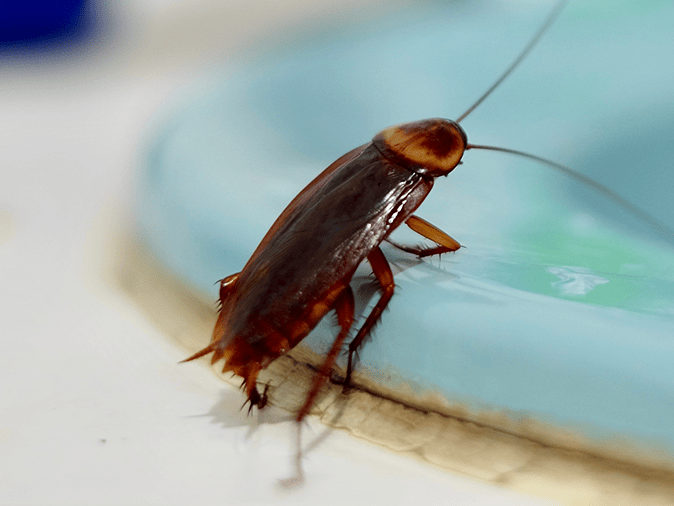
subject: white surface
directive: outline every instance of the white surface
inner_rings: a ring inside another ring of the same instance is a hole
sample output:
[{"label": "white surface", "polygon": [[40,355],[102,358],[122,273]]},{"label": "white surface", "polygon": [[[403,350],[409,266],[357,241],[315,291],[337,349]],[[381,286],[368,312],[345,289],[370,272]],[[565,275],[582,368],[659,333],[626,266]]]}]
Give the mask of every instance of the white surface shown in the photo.
[{"label": "white surface", "polygon": [[[141,146],[150,121],[172,96],[191,83],[214,49],[207,38],[171,60],[171,52],[156,51],[158,40],[146,35],[163,33],[151,16],[128,17],[146,10],[116,12],[103,44],[66,57],[54,55],[33,60],[4,58],[0,94],[0,150],[3,161],[0,177],[0,379],[0,504],[198,504],[277,503],[308,504],[378,503],[529,504],[528,498],[448,474],[370,446],[334,431],[304,459],[305,486],[286,490],[278,482],[291,475],[293,423],[260,423],[240,412],[240,392],[221,383],[205,367],[177,367],[183,352],[172,347],[118,287],[110,269],[115,259],[115,229],[128,215],[136,150]],[[305,431],[305,443],[323,434],[323,427]],[[223,50],[241,40],[222,37],[216,41]],[[237,36],[251,36],[243,29]]]}]

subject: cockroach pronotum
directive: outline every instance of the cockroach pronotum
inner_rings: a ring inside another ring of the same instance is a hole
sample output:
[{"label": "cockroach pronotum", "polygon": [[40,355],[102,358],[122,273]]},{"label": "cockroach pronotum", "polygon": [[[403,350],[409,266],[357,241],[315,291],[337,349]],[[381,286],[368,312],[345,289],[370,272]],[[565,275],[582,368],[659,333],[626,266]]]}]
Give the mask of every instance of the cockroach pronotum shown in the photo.
[{"label": "cockroach pronotum", "polygon": [[[354,355],[381,316],[395,292],[393,273],[379,245],[385,240],[404,251],[423,257],[458,251],[461,244],[433,225],[413,214],[430,192],[436,178],[447,175],[460,164],[465,151],[471,149],[495,150],[531,158],[591,186],[658,228],[663,226],[602,185],[566,167],[542,158],[510,149],[471,144],[460,124],[523,60],[561,11],[567,0],[557,4],[531,40],[501,76],[470,108],[455,120],[435,118],[394,126],[381,131],[369,142],[346,153],[321,173],[298,194],[276,220],[241,271],[220,280],[220,310],[210,344],[184,361],[190,361],[212,353],[211,363],[224,359],[223,372],[230,371],[242,378],[250,410],[267,404],[267,391],[260,392],[256,384],[259,372],[301,342],[327,313],[335,310],[339,330],[304,402],[294,417],[299,423],[306,417],[331,370],[354,324],[354,296],[350,284],[357,267],[367,258],[382,294],[349,344],[345,384],[349,385],[354,363]],[[403,223],[436,245],[431,247],[401,245],[389,240],[389,235]]]}]

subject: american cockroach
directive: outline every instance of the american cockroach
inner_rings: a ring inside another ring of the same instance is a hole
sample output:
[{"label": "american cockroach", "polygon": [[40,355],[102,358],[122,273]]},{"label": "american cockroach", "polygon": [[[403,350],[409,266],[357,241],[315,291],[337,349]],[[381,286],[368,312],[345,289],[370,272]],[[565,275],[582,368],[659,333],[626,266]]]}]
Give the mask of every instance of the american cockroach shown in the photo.
[{"label": "american cockroach", "polygon": [[[339,331],[296,418],[299,423],[306,416],[330,373],[354,323],[354,296],[350,284],[357,267],[367,258],[382,294],[349,344],[345,384],[349,385],[354,363],[354,355],[381,316],[395,292],[393,273],[379,245],[385,240],[404,251],[423,257],[458,251],[462,245],[446,233],[414,214],[431,190],[436,178],[447,175],[459,165],[466,150],[473,149],[496,150],[528,157],[560,171],[598,190],[657,227],[661,225],[600,184],[568,168],[545,159],[518,151],[469,143],[460,122],[478,106],[522,61],[561,11],[567,0],[561,0],[531,40],[501,77],[465,112],[455,120],[435,118],[390,127],[377,134],[371,141],[352,150],[335,161],[304,188],[279,216],[241,271],[220,280],[220,310],[210,344],[184,361],[189,361],[212,353],[211,363],[224,359],[224,369],[242,377],[250,408],[263,408],[267,402],[267,389],[260,393],[256,384],[259,372],[301,342],[327,313],[335,310]],[[389,235],[403,223],[436,245],[431,247],[401,245],[389,240]]]}]

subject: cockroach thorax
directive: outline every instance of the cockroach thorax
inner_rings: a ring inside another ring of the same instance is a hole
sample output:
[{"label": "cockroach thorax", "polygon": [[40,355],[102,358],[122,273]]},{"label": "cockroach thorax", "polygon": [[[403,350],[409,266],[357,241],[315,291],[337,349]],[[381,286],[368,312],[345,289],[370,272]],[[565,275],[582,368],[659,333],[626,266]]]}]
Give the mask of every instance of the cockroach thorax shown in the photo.
[{"label": "cockroach thorax", "polygon": [[467,144],[467,136],[459,124],[451,120],[439,118],[433,118],[389,127],[378,134],[373,139],[373,143],[382,153],[386,157],[420,174],[435,177],[447,175],[459,164]]}]

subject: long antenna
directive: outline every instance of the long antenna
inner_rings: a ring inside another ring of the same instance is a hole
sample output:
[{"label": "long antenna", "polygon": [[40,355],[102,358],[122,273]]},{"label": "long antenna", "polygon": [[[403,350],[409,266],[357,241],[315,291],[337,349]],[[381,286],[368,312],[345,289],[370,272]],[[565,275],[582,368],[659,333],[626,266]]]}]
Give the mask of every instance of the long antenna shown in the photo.
[{"label": "long antenna", "polygon": [[528,153],[513,149],[483,145],[467,144],[465,149],[475,149],[495,151],[511,154],[527,158],[538,162],[556,170],[575,180],[587,185],[608,198],[614,202],[630,211],[633,215],[665,236],[669,241],[674,242],[674,231],[662,222],[639,208],[604,185],[568,167],[548,159]]},{"label": "long antenna", "polygon": [[[625,208],[641,221],[664,235],[669,241],[674,242],[674,230],[659,220],[633,204],[604,185],[568,167],[548,159],[528,153],[513,149],[485,145],[467,144],[465,149],[477,149],[495,151],[521,156],[538,162],[556,170],[575,180],[587,185],[617,204]],[[510,65],[492,85],[461,115],[454,122],[459,123],[477,108],[513,71],[526,57],[560,14],[569,0],[560,0],[525,47]]]},{"label": "long antenna", "polygon": [[559,15],[566,4],[569,0],[560,0],[530,41],[512,63],[482,96],[475,102],[461,115],[454,122],[459,123],[475,109],[501,84],[524,59],[537,43],[551,25]]}]

